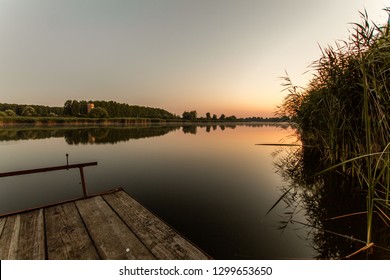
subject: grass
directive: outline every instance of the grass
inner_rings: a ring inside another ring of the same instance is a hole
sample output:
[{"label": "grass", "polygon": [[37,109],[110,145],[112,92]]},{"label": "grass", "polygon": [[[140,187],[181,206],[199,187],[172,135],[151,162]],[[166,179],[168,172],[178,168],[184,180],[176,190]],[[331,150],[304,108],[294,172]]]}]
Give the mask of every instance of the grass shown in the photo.
[{"label": "grass", "polygon": [[366,12],[361,13],[362,22],[354,24],[349,39],[323,49],[321,58],[314,62],[311,66],[315,73],[310,83],[304,88],[294,86],[287,74],[284,78],[283,86],[289,91],[283,103],[278,109],[278,114],[290,117],[298,125],[297,133],[304,146],[313,146],[319,149],[321,162],[325,164],[325,172],[335,168],[346,177],[353,179],[358,187],[364,189],[367,194],[367,233],[366,244],[372,244],[372,225],[374,213],[378,213],[385,222],[390,223],[390,122],[390,38],[388,22],[381,27],[370,21],[368,16]]}]

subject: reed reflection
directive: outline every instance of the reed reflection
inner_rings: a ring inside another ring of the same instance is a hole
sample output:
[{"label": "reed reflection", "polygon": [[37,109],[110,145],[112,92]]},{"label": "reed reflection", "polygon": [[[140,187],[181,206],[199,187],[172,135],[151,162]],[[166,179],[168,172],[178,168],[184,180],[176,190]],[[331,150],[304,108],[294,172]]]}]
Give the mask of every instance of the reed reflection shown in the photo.
[{"label": "reed reflection", "polygon": [[[290,147],[289,151],[286,156],[278,157],[278,151],[274,152],[276,172],[280,174],[286,183],[280,190],[282,200],[287,207],[281,220],[279,229],[283,231],[292,224],[310,228],[309,235],[302,238],[310,239],[317,254],[316,259],[340,259],[344,258],[363,259],[390,259],[390,231],[388,226],[384,225],[377,215],[372,239],[376,241],[373,250],[359,250],[365,247],[367,218],[366,205],[366,192],[356,188],[354,184],[346,179],[336,172],[328,172],[317,175],[324,167],[319,163],[318,156],[319,151],[309,147]],[[302,222],[296,217],[299,209],[303,209],[306,222]]]}]

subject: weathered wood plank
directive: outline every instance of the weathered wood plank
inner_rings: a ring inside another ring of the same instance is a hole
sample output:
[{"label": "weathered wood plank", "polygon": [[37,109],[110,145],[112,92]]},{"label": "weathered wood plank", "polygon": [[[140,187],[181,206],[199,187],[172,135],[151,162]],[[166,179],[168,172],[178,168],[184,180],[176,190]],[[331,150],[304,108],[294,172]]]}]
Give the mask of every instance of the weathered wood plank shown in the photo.
[{"label": "weathered wood plank", "polygon": [[209,259],[209,257],[176,232],[169,226],[145,208],[123,191],[119,191],[111,194],[104,195],[103,197],[132,230],[143,242],[156,257],[158,259]]},{"label": "weathered wood plank", "polygon": [[153,255],[131,231],[126,225],[116,214],[107,203],[100,196],[74,202],[88,230],[100,256],[103,259],[154,259]]},{"label": "weathered wood plank", "polygon": [[86,260],[90,259],[95,260],[100,258],[88,233],[76,207],[73,202],[46,208],[44,212],[45,216],[46,237],[47,251],[48,259],[67,260],[65,259],[76,260]]},{"label": "weathered wood plank", "polygon": [[0,239],[7,219],[7,217],[3,217],[5,218],[0,218]]},{"label": "weathered wood plank", "polygon": [[[10,259],[10,249],[12,237],[15,234],[20,234],[18,233],[14,233],[14,231],[17,215],[13,215],[8,217],[7,218],[5,225],[4,224],[3,232],[0,239],[0,258],[1,260],[5,260]],[[17,230],[20,227],[16,227]]]},{"label": "weathered wood plank", "polygon": [[45,238],[44,228],[43,209],[41,209],[7,217],[7,220],[4,226],[3,232],[0,239],[0,259],[26,259],[24,260],[32,259],[34,260],[45,259],[45,243],[44,236]]}]

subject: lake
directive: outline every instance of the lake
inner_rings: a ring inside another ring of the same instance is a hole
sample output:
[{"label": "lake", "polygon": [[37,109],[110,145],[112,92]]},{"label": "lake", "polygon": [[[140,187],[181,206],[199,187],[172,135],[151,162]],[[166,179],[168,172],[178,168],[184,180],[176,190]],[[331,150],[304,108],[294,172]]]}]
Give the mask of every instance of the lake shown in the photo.
[{"label": "lake", "polygon": [[[189,126],[178,125],[125,127],[121,126],[101,127],[6,127],[0,128],[0,172],[46,167],[66,164],[66,154],[69,154],[69,164],[97,161],[98,166],[84,168],[89,193],[100,192],[120,187],[210,255],[217,259],[298,259],[337,258],[354,251],[355,243],[323,230],[326,225],[320,221],[302,193],[297,194],[303,202],[290,203],[285,198],[267,215],[268,211],[294,181],[287,176],[280,164],[300,147],[255,146],[259,143],[295,143],[293,129],[286,125],[251,124],[243,125],[219,125]],[[79,171],[75,169],[13,177],[0,178],[0,214],[82,196]],[[345,236],[358,227],[356,238],[361,238],[361,219],[347,223],[340,222],[332,227],[337,227]],[[387,251],[383,251],[377,258],[386,258]],[[338,206],[336,215],[346,212]],[[349,202],[344,201],[342,206],[347,207]],[[333,195],[340,197],[340,192]]]}]

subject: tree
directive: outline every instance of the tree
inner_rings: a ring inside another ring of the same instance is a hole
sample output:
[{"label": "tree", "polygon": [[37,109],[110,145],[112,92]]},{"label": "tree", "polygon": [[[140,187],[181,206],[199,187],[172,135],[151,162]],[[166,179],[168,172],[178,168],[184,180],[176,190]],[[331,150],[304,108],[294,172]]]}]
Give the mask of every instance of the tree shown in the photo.
[{"label": "tree", "polygon": [[211,119],[211,115],[208,111],[206,114],[206,119],[209,120]]},{"label": "tree", "polygon": [[215,114],[214,113],[212,119],[215,120],[217,120],[217,115]]},{"label": "tree", "polygon": [[235,115],[231,115],[233,116],[226,117],[226,120],[232,121],[236,121],[237,119]]},{"label": "tree", "polygon": [[5,109],[5,114],[8,116],[15,116],[16,114],[13,110],[9,109],[7,109],[6,111]]},{"label": "tree", "polygon": [[80,115],[87,115],[88,113],[88,108],[87,101],[83,100],[79,102],[80,106],[80,110],[79,108],[80,112],[79,110]]},{"label": "tree", "polygon": [[71,115],[74,116],[78,116],[80,113],[80,107],[81,107],[79,102],[77,100],[73,100],[72,102],[71,109]]},{"label": "tree", "polygon": [[226,116],[223,114],[222,113],[219,119],[221,120],[225,120]]},{"label": "tree", "polygon": [[36,112],[34,108],[30,106],[25,106],[23,110],[21,115],[24,116],[35,116],[36,114]]},{"label": "tree", "polygon": [[197,119],[197,113],[194,109],[194,111],[190,111],[190,112],[185,111],[182,116],[183,118],[183,119],[187,120],[194,121]]},{"label": "tree", "polygon": [[64,105],[64,110],[63,108],[64,115],[72,116],[76,116],[80,115],[81,111],[81,103],[76,100],[70,101],[72,100],[67,100]]},{"label": "tree", "polygon": [[94,108],[90,111],[89,116],[92,118],[108,118],[109,114],[108,114],[107,110],[101,107],[96,107]]},{"label": "tree", "polygon": [[64,115],[70,115],[68,116],[72,115],[72,102],[71,100],[67,100],[64,105],[64,107],[63,111]]}]

